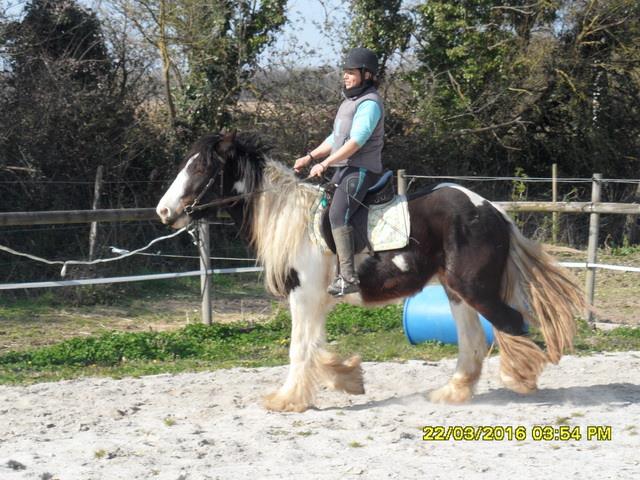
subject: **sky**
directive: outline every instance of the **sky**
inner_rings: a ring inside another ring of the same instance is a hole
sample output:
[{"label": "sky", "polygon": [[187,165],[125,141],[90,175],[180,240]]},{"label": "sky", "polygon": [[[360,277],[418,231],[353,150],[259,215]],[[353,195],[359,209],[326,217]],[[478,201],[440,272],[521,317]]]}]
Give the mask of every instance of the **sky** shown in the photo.
[{"label": "sky", "polygon": [[326,35],[324,26],[327,21],[337,25],[345,21],[348,2],[336,0],[289,0],[288,7],[288,17],[289,21],[272,46],[266,51],[265,55],[285,52],[294,47],[298,46],[298,51],[303,50],[298,61],[307,66],[326,65],[338,65],[342,46],[339,38],[331,38]]}]

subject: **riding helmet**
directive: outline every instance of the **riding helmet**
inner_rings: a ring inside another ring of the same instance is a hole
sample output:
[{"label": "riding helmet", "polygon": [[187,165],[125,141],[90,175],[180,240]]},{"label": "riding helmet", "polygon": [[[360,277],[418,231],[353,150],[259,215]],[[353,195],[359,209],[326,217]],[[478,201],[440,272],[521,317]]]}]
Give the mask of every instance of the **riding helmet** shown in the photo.
[{"label": "riding helmet", "polygon": [[358,47],[350,50],[345,57],[342,68],[345,69],[366,69],[374,75],[377,74],[378,68],[378,58],[374,52],[366,48]]}]

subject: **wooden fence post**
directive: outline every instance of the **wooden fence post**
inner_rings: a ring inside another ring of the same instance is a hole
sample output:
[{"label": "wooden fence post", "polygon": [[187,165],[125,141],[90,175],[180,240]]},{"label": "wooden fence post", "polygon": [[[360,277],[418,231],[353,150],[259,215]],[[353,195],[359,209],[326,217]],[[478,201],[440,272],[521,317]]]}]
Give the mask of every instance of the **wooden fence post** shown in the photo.
[{"label": "wooden fence post", "polygon": [[[92,209],[97,210],[99,206],[99,201],[101,192],[103,175],[103,167],[101,164],[97,169],[94,188],[94,195]],[[97,222],[92,222],[90,227],[89,242],[89,259],[90,261],[94,260],[95,255],[95,251],[97,240]]]},{"label": "wooden fence post", "polygon": [[[559,216],[558,212],[552,212],[552,242],[555,246],[558,241],[558,236],[559,226],[558,224],[559,220]],[[558,191],[557,186],[557,165],[555,162],[552,166],[552,202],[555,203],[557,202],[557,195]]]},{"label": "wooden fence post", "polygon": [[[638,215],[630,215],[626,216],[623,238],[624,245],[633,245],[640,242],[640,226],[638,222]],[[631,200],[632,202],[636,203],[640,203],[640,181],[636,187],[635,193]]]},{"label": "wooden fence post", "polygon": [[[599,230],[599,213],[591,213],[590,215],[587,260],[588,264],[594,264],[597,260],[597,253]],[[595,275],[596,271],[595,267],[588,267],[586,277],[586,283],[585,287],[587,298],[586,298],[588,306],[592,308],[594,304],[595,286]],[[601,201],[601,186],[602,174],[593,174],[591,203],[595,204]],[[592,325],[595,320],[592,310],[589,308],[585,313],[586,320]]]},{"label": "wooden fence post", "polygon": [[405,170],[403,169],[399,169],[401,170],[397,170],[397,185],[398,195],[406,195],[407,191],[407,184],[405,174]]},{"label": "wooden fence post", "polygon": [[211,290],[212,276],[207,272],[211,269],[210,252],[210,246],[209,223],[205,220],[198,221],[198,247],[200,259],[201,281],[201,294],[202,298],[201,313],[201,320],[203,324],[212,325],[211,302]]}]

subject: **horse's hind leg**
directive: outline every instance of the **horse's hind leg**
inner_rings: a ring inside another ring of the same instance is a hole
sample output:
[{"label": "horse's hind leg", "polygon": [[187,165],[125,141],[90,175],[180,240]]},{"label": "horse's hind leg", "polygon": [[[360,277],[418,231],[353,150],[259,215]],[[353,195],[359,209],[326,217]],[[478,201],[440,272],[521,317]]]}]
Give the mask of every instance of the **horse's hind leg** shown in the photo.
[{"label": "horse's hind leg", "polygon": [[451,230],[446,252],[447,264],[440,277],[441,282],[460,297],[493,325],[501,356],[501,380],[506,387],[519,393],[527,393],[536,389],[537,379],[547,361],[546,354],[527,336],[524,317],[521,312],[525,311],[523,299],[512,293],[508,299],[512,306],[508,305],[503,297],[503,281],[508,278],[511,266],[509,228],[502,220],[492,223],[492,216],[484,216],[485,227],[476,229],[455,224]]},{"label": "horse's hind leg", "polygon": [[448,383],[430,394],[431,401],[441,403],[462,403],[470,400],[475,386],[480,376],[483,362],[488,349],[484,332],[481,326],[477,312],[460,298],[450,300],[451,309],[457,328],[459,354],[455,373]]},{"label": "horse's hind leg", "polygon": [[[500,298],[497,289],[488,290],[486,286],[480,291],[473,288],[472,283],[464,285],[457,281],[454,289],[466,302],[489,321],[495,327],[494,332],[500,351],[500,376],[503,384],[509,389],[522,394],[529,393],[536,390],[538,378],[548,360],[544,352],[526,335],[525,324],[521,313],[503,302]],[[448,282],[451,288],[453,282]]]},{"label": "horse's hind leg", "polygon": [[[468,274],[467,281],[453,280],[451,276],[447,276],[448,286],[458,294],[472,307],[483,316],[495,327],[494,332],[500,351],[500,376],[503,384],[509,389],[522,394],[529,393],[536,390],[538,378],[548,360],[544,352],[527,336],[523,316],[519,311],[506,304],[500,297],[499,284],[491,285],[490,281],[482,281]],[[525,308],[520,302],[514,302],[514,306]]]}]

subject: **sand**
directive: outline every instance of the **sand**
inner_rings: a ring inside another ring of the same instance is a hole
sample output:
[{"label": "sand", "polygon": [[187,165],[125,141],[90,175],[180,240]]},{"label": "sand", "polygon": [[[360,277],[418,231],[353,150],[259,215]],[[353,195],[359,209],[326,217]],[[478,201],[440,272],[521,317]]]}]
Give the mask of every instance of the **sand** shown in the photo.
[{"label": "sand", "polygon": [[[300,414],[267,412],[261,405],[262,395],[275,389],[285,377],[287,367],[221,370],[209,372],[121,379],[89,378],[28,386],[0,386],[0,479],[164,479],[173,480],[245,478],[398,479],[514,479],[541,478],[620,479],[640,478],[640,351],[579,357],[565,356],[559,365],[546,367],[536,393],[524,397],[504,389],[498,381],[498,358],[488,359],[475,396],[470,403],[456,406],[433,404],[427,400],[428,392],[446,382],[455,367],[455,358],[438,362],[364,363],[366,394],[358,397],[322,390],[316,408]],[[450,427],[457,426],[500,426],[513,433],[520,425],[526,439],[423,441],[424,426]],[[562,426],[582,435],[582,440],[534,440],[535,425]],[[611,432],[611,439],[587,439],[587,426],[611,427],[597,431],[602,437]]]}]

